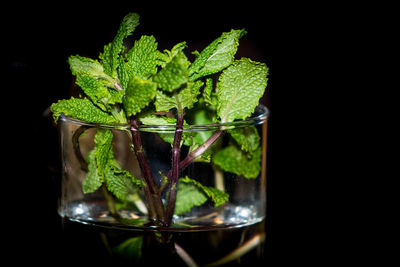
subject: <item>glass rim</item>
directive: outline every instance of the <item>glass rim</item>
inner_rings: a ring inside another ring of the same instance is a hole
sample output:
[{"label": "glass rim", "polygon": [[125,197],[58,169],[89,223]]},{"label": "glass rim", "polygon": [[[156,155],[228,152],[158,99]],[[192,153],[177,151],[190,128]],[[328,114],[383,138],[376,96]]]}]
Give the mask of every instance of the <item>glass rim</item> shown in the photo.
[{"label": "glass rim", "polygon": [[[220,130],[224,130],[247,126],[254,125],[254,126],[264,124],[267,120],[270,114],[269,110],[265,105],[260,104],[256,106],[255,111],[252,116],[246,119],[232,122],[218,123],[209,124],[187,125],[183,125],[183,131],[201,131]],[[129,124],[102,124],[90,123],[69,117],[62,113],[60,116],[60,120],[63,122],[70,122],[78,125],[96,128],[104,128],[120,130],[129,130],[132,126]],[[138,131],[151,132],[175,132],[176,128],[174,123],[170,124],[164,125],[145,125],[143,124],[138,127]]]}]

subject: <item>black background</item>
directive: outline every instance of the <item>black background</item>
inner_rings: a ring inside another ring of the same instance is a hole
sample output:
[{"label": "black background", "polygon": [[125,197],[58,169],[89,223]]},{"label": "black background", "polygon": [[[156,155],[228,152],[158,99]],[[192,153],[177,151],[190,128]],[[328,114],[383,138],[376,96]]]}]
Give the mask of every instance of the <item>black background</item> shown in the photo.
[{"label": "black background", "polygon": [[[11,3],[3,12],[2,23],[4,29],[2,41],[2,63],[5,67],[2,90],[2,145],[4,153],[2,183],[3,231],[7,236],[11,255],[28,255],[33,262],[51,262],[51,255],[59,255],[61,223],[56,211],[60,179],[60,165],[57,130],[49,117],[48,107],[58,99],[69,98],[72,77],[67,62],[68,56],[76,54],[96,58],[106,44],[114,37],[121,19],[130,11],[141,14],[140,25],[134,33],[133,40],[142,34],[154,35],[159,43],[159,49],[169,49],[178,42],[187,41],[189,48],[185,52],[203,48],[223,32],[235,28],[244,28],[249,32],[241,41],[238,56],[249,57],[257,61],[265,62],[270,69],[269,81],[266,94],[262,101],[271,111],[268,131],[268,196],[267,255],[271,260],[290,261],[294,259],[308,261],[312,253],[304,248],[307,229],[315,224],[307,212],[308,197],[299,192],[308,183],[304,155],[299,150],[307,147],[301,142],[306,126],[301,119],[305,116],[302,102],[310,93],[306,81],[316,73],[307,71],[305,76],[298,74],[313,64],[315,57],[310,54],[316,52],[323,58],[326,52],[316,48],[325,41],[314,37],[320,30],[314,31],[315,26],[325,14],[325,9],[320,10],[317,18],[313,16],[293,4],[271,4],[267,2],[230,1],[226,6],[203,2],[187,2],[180,4],[165,1],[161,4],[156,2],[138,3],[131,1],[127,4],[111,3],[98,3],[91,5],[50,3],[45,5],[20,5]],[[330,30],[323,27],[321,31]]]}]

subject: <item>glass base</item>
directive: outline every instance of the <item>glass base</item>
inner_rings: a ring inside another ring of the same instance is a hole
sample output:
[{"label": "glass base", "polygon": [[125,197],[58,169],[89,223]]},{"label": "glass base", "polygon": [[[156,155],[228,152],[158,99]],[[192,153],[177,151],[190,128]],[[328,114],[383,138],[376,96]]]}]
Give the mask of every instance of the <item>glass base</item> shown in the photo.
[{"label": "glass base", "polygon": [[98,201],[86,202],[79,201],[70,203],[64,210],[59,212],[60,215],[72,221],[92,225],[97,225],[105,227],[112,227],[136,230],[140,229],[158,231],[206,231],[216,229],[234,228],[241,227],[261,222],[264,218],[257,213],[257,208],[253,205],[248,205],[242,206],[229,203],[219,209],[210,209],[198,207],[195,212],[196,216],[180,216],[174,215],[173,220],[174,224],[170,227],[163,227],[147,226],[148,220],[147,215],[139,212],[136,213],[131,210],[124,210],[122,209],[118,211],[118,216],[113,216],[109,211],[106,205],[100,205]]}]

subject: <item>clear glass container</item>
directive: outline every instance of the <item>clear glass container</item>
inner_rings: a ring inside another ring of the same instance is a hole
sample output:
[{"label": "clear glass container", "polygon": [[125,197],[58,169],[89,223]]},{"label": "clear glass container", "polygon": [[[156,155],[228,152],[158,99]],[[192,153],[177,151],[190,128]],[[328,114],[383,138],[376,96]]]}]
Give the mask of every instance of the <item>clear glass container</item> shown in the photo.
[{"label": "clear glass container", "polygon": [[[106,235],[106,250],[113,252],[124,243],[150,233],[163,233],[162,238],[158,235],[158,240],[181,240],[172,242],[172,250],[184,263],[189,264],[191,260],[201,265],[213,262],[217,265],[226,257],[228,262],[236,260],[257,247],[259,252],[265,236],[264,221],[266,214],[266,142],[268,109],[260,104],[252,116],[245,120],[219,124],[197,125],[184,125],[181,145],[179,178],[177,188],[175,211],[170,224],[160,223],[160,217],[151,216],[146,191],[149,187],[143,174],[142,166],[133,142],[133,134],[139,135],[141,142],[141,151],[145,155],[153,180],[153,185],[157,193],[156,197],[164,211],[167,209],[170,190],[174,186],[169,186],[172,156],[171,151],[175,130],[175,124],[163,125],[139,125],[132,133],[132,125],[99,125],[82,122],[62,115],[58,123],[60,135],[62,159],[62,186],[58,212],[67,224],[66,228],[93,227],[104,233],[115,232]],[[88,173],[88,154],[94,149],[95,143],[94,138],[99,129],[108,129],[112,131],[112,152],[120,168],[144,183],[144,187],[130,190],[123,201],[112,193],[105,183],[94,192],[84,193],[82,185]],[[209,260],[197,255],[199,250],[190,248],[189,242],[195,238],[200,242],[195,246],[213,248],[215,252],[209,251]],[[187,202],[182,198],[194,198],[200,195],[203,199],[190,208],[181,207]],[[217,205],[213,198],[212,190],[225,193],[225,202]],[[211,137],[216,140],[204,150],[192,140],[206,140]],[[239,231],[237,245],[228,245],[233,239],[222,238],[226,232],[230,237],[234,231]],[[124,240],[115,231],[128,234]],[[144,256],[144,246],[153,242],[145,242],[140,248]],[[189,180],[186,187],[181,185],[183,179]],[[221,250],[221,246],[230,247],[229,251]],[[192,195],[185,191],[195,189]],[[118,242],[111,239],[118,235]],[[125,255],[123,259],[133,259]],[[114,256],[119,253],[110,253]]]}]

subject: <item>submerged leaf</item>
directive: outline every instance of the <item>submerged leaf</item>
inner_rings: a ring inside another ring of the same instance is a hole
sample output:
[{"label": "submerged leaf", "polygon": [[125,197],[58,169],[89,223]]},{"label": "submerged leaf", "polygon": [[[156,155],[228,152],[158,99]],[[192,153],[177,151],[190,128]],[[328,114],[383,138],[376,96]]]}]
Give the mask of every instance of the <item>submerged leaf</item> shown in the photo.
[{"label": "submerged leaf", "polygon": [[112,148],[113,134],[111,130],[103,128],[98,128],[94,139],[95,145],[96,160],[98,169],[100,175],[105,176],[108,168],[108,164],[110,156],[114,157],[113,156]]},{"label": "submerged leaf", "polygon": [[189,211],[195,206],[200,206],[206,202],[208,198],[207,197],[197,186],[193,184],[179,183],[178,185],[177,200],[175,206],[174,214],[180,215],[185,213]]},{"label": "submerged leaf", "polygon": [[129,194],[133,194],[138,187],[141,188],[141,181],[131,175],[129,171],[123,170],[119,166],[115,166],[115,162],[114,164],[108,166],[107,171],[105,177],[107,189],[115,195],[118,199],[122,200],[126,200]]},{"label": "submerged leaf", "polygon": [[225,192],[213,187],[204,186],[199,182],[187,176],[179,179],[178,188],[177,199],[175,209],[175,214],[179,215],[191,210],[195,206],[199,206],[205,203],[207,199],[211,199],[216,207],[220,206],[229,200],[229,195]]},{"label": "submerged leaf", "polygon": [[96,159],[96,154],[95,150],[93,150],[88,153],[86,160],[88,164],[88,171],[85,178],[82,182],[82,189],[85,194],[90,193],[92,193],[99,189],[103,183],[104,179],[103,178],[98,172],[97,164]]},{"label": "submerged leaf", "polygon": [[135,189],[142,187],[142,182],[138,179],[132,176],[129,171],[123,170],[115,159],[112,147],[113,134],[111,130],[103,128],[98,128],[95,137],[95,146],[93,150],[89,152],[87,157],[88,167],[89,170],[85,178],[82,183],[82,188],[84,193],[92,193],[99,189],[104,181],[108,190],[121,200],[126,200],[129,194],[135,193]]},{"label": "submerged leaf", "polygon": [[260,141],[261,139],[255,126],[249,126],[245,127],[240,127],[229,130],[228,131],[234,140],[240,145],[242,150],[248,152],[252,152],[256,150],[260,145]]},{"label": "submerged leaf", "polygon": [[242,175],[246,178],[250,179],[257,178],[260,172],[261,168],[261,160],[262,152],[261,147],[258,147],[251,155],[243,151],[235,145],[230,145],[220,150],[214,155],[212,159],[214,164],[218,165],[222,170],[233,173],[238,175]]}]

